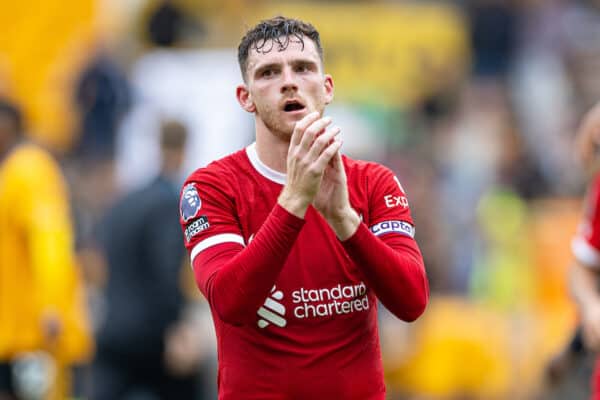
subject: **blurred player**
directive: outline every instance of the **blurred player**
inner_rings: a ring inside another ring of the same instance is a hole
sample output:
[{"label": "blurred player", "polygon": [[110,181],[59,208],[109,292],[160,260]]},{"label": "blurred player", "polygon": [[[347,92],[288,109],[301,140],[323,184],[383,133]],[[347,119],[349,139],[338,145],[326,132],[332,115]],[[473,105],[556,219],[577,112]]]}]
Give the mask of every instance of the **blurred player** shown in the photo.
[{"label": "blurred player", "polygon": [[178,190],[181,183],[180,172],[188,135],[186,127],[177,121],[165,121],[161,126],[161,171],[150,183],[125,195],[108,210],[98,229],[98,244],[106,259],[108,270],[108,278],[104,291],[106,300],[105,317],[97,332],[97,353],[92,366],[93,387],[90,399],[95,400],[128,399],[143,395],[158,399],[192,399],[200,394],[199,367],[202,355],[201,339],[184,313],[187,303],[180,284],[181,269],[184,264],[185,252],[176,217],[178,210]]},{"label": "blurred player", "polygon": [[219,366],[219,399],[311,399],[378,400],[386,398],[377,323],[377,299],[401,320],[413,321],[422,314],[428,301],[428,283],[421,253],[414,239],[414,228],[405,192],[393,172],[375,163],[353,160],[341,154],[340,128],[333,126],[331,118],[323,116],[325,106],[332,101],[334,93],[333,78],[323,72],[323,55],[318,33],[312,25],[293,19],[277,17],[260,23],[246,33],[238,48],[238,57],[244,83],[236,88],[237,99],[244,110],[255,115],[256,143],[192,173],[182,188],[180,204],[181,222],[199,288],[210,303],[217,331]]},{"label": "blurred player", "polygon": [[[570,272],[570,278],[571,290],[579,308],[582,328],[581,333],[585,346],[590,350],[595,351],[600,350],[600,291],[598,285],[600,270],[600,174],[598,170],[598,157],[597,153],[600,143],[600,102],[586,114],[577,134],[577,150],[584,165],[590,174],[590,181],[585,200],[584,213],[577,232],[572,243],[572,249],[575,259]],[[597,359],[592,380],[592,399],[600,400],[600,359]]]},{"label": "blurred player", "polygon": [[18,108],[9,102],[0,99],[0,399],[30,398],[39,399],[43,398],[64,399],[69,390],[58,386],[63,380],[53,380],[54,376],[63,377],[64,367],[84,361],[91,351],[91,343],[85,310],[85,298],[75,264],[72,227],[66,185],[58,165],[45,150],[24,140],[22,116]]}]

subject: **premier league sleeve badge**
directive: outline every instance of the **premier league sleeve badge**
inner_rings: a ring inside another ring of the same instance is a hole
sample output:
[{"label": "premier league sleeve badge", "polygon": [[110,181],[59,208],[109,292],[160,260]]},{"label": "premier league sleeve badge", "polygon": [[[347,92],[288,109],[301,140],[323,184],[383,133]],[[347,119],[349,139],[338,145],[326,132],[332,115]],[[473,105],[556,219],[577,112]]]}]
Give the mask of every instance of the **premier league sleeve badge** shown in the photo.
[{"label": "premier league sleeve badge", "polygon": [[180,201],[180,215],[184,222],[187,222],[197,217],[202,204],[198,192],[194,183],[190,183],[184,187],[182,193]]}]

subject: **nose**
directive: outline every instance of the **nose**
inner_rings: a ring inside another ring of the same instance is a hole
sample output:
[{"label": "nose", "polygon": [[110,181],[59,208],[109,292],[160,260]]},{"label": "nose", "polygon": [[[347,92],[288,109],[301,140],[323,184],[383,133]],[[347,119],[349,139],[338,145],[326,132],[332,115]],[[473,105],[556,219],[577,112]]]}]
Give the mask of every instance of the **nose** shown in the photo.
[{"label": "nose", "polygon": [[296,82],[295,75],[292,69],[288,67],[289,68],[284,68],[282,72],[282,81],[281,92],[284,93],[288,91],[296,91],[298,87]]}]

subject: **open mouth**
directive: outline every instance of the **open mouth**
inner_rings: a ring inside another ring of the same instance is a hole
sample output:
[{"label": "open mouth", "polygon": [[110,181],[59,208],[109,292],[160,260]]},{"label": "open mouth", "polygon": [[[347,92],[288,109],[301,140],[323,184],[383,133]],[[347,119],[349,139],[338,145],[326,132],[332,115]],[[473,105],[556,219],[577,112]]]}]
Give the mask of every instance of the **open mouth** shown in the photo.
[{"label": "open mouth", "polygon": [[287,112],[292,112],[302,110],[306,107],[301,103],[297,101],[293,100],[285,103],[284,107],[284,111]]}]

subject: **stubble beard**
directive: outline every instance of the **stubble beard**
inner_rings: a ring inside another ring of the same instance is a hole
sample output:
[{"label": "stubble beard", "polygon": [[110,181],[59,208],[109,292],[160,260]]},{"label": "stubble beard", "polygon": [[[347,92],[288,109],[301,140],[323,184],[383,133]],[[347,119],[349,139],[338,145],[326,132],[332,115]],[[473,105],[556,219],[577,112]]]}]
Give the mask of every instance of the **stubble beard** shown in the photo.
[{"label": "stubble beard", "polygon": [[[263,107],[257,107],[257,114],[261,119],[266,128],[276,137],[284,141],[289,142],[293,133],[295,123],[287,124],[277,115],[280,113],[285,113],[276,108],[267,106]],[[322,116],[325,106],[325,102],[319,99],[314,109],[307,110],[307,114],[313,111],[319,111]]]},{"label": "stubble beard", "polygon": [[258,115],[261,119],[266,128],[275,136],[280,139],[284,141],[289,142],[291,138],[295,124],[288,125],[283,122],[282,118],[279,118],[277,114],[280,112],[276,109],[267,107],[263,110],[257,110]]}]

